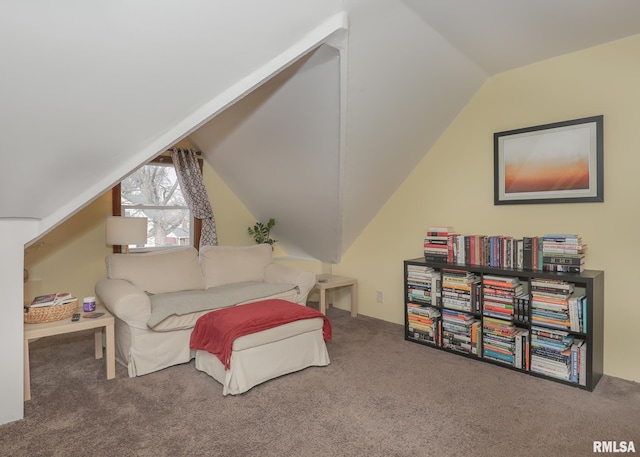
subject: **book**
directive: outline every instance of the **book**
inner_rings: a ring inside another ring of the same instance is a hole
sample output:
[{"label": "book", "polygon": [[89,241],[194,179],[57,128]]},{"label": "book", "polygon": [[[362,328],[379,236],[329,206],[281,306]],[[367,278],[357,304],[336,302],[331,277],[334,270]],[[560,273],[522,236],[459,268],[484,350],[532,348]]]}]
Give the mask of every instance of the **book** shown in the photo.
[{"label": "book", "polygon": [[578,266],[585,264],[585,254],[573,255],[564,254],[554,255],[545,255],[549,253],[545,253],[543,256],[543,263],[548,264],[574,265]]},{"label": "book", "polygon": [[581,362],[585,362],[579,359],[580,352],[579,347],[583,341],[579,340],[575,340],[574,344],[572,344],[571,349],[571,354],[570,358],[571,368],[570,376],[569,380],[572,382],[577,383],[579,382],[579,367]]},{"label": "book", "polygon": [[507,277],[491,275],[483,275],[482,280],[483,278],[483,284],[487,284],[489,285],[507,288],[516,287],[519,283],[519,279],[516,277]]},{"label": "book", "polygon": [[578,381],[581,386],[586,386],[587,378],[587,346],[586,341],[580,340],[578,344],[578,358],[579,362],[578,367]]},{"label": "book", "polygon": [[543,245],[542,252],[550,254],[583,254],[587,248],[587,244],[575,245],[564,245],[560,244],[551,246],[547,245]]},{"label": "book", "polygon": [[63,293],[52,293],[38,296],[33,299],[30,306],[34,308],[46,307],[67,304],[77,299],[68,292]]},{"label": "book", "polygon": [[542,239],[546,242],[550,242],[570,244],[580,244],[581,240],[581,236],[577,234],[545,234]]},{"label": "book", "polygon": [[571,265],[549,264],[544,264],[542,269],[543,271],[552,272],[575,273],[580,273],[584,272],[585,268],[584,264],[578,266],[576,265]]},{"label": "book", "polygon": [[429,234],[434,233],[444,233],[445,235],[449,233],[453,233],[454,231],[453,227],[449,226],[440,226],[436,225],[434,226],[429,226],[427,230],[428,235]]}]

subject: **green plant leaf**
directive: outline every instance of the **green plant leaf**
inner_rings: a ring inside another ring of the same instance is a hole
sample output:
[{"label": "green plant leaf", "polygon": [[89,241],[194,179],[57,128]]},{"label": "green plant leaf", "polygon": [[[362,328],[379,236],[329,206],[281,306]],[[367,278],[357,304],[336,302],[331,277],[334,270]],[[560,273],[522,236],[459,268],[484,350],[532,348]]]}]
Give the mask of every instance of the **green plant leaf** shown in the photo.
[{"label": "green plant leaf", "polygon": [[274,218],[270,218],[266,224],[259,221],[254,224],[253,227],[247,227],[248,234],[252,236],[257,244],[261,244],[265,243],[271,245],[273,249],[273,244],[278,241],[273,239],[270,236],[270,231],[276,223]]}]

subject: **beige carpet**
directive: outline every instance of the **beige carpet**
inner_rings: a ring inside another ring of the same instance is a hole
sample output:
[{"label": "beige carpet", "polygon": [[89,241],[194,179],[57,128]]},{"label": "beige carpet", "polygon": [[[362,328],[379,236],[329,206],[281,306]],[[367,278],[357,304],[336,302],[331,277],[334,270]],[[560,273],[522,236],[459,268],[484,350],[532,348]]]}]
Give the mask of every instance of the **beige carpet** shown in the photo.
[{"label": "beige carpet", "polygon": [[474,456],[592,456],[593,440],[632,441],[640,453],[640,384],[605,376],[592,393],[404,341],[402,326],[364,317],[351,318],[347,311],[329,309],[335,337],[328,345],[331,365],[311,368],[264,383],[241,396],[222,397],[222,385],[194,368],[193,362],[137,378],[128,378],[124,367],[117,365],[116,380],[106,381],[103,361],[93,359],[93,334],[84,332],[68,336],[41,339],[31,345],[32,381],[32,400],[25,403],[25,420],[0,426],[0,455],[5,456]]}]

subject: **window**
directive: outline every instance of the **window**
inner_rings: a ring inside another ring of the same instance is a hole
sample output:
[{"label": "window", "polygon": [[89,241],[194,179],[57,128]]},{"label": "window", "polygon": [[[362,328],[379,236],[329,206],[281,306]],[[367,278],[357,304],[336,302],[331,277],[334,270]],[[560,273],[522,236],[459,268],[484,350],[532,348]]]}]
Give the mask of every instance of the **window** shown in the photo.
[{"label": "window", "polygon": [[[114,187],[113,198],[113,214],[129,217],[148,217],[147,244],[129,246],[130,250],[150,250],[181,245],[198,245],[193,241],[199,238],[200,221],[193,218],[181,190],[171,159],[165,156],[160,156],[148,164],[143,166],[128,176],[118,185]],[[115,247],[114,252],[119,252],[119,247]]]}]

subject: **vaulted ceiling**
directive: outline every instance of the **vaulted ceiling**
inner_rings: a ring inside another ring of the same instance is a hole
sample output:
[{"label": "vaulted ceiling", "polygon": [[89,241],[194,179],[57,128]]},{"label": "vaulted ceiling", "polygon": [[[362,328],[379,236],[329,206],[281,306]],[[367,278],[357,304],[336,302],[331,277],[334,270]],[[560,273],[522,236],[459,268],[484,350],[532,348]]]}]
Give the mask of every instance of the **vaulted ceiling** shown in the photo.
[{"label": "vaulted ceiling", "polygon": [[640,3],[635,0],[481,0],[403,0],[395,3],[382,0],[280,0],[233,3],[217,0],[101,2],[5,0],[0,18],[0,52],[3,70],[0,74],[0,131],[3,165],[0,169],[0,218],[34,218],[42,234],[72,214],[138,166],[185,137],[201,148],[206,159],[257,219],[275,217],[280,220],[278,238],[289,254],[336,262],[483,83],[495,73],[640,33]]}]

